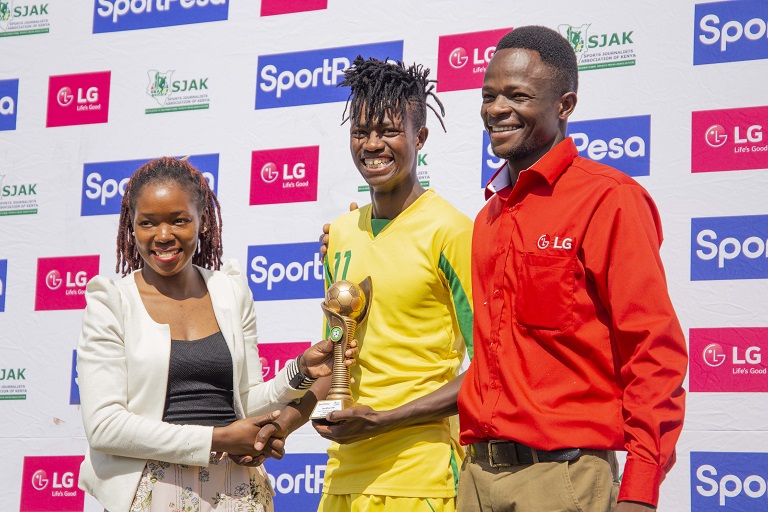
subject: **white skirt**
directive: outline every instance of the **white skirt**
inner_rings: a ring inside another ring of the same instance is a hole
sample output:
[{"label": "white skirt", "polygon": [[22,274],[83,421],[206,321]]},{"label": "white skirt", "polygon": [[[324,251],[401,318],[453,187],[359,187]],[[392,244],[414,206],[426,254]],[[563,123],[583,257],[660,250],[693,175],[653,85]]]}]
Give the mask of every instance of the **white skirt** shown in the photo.
[{"label": "white skirt", "polygon": [[213,453],[208,467],[189,466],[152,460],[147,462],[129,512],[211,512],[273,512],[273,491],[263,466],[253,467],[238,466],[227,457],[218,460]]}]

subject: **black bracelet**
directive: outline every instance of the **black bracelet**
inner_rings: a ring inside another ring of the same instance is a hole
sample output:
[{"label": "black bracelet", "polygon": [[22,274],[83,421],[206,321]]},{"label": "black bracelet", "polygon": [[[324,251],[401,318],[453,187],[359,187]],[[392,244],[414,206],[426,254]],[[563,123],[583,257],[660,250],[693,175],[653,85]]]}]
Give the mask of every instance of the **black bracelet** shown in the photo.
[{"label": "black bracelet", "polygon": [[311,387],[316,379],[306,376],[301,372],[299,363],[302,356],[302,353],[295,359],[290,361],[286,366],[286,370],[288,373],[290,387],[300,390],[305,390]]}]

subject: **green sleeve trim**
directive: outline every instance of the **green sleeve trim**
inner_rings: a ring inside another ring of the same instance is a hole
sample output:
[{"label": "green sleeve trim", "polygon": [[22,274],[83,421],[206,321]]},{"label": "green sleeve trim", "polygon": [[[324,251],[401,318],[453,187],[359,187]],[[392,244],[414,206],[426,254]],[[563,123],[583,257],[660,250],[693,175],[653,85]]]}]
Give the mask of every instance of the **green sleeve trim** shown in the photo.
[{"label": "green sleeve trim", "polygon": [[473,358],[473,313],[471,305],[465,292],[461,281],[448,260],[443,253],[440,254],[439,267],[445,276],[450,286],[455,310],[460,331],[463,337],[467,350],[468,357]]},{"label": "green sleeve trim", "polygon": [[[324,269],[324,277],[325,285],[324,289],[327,290],[333,283],[333,276],[332,278],[329,262],[330,258],[329,254],[326,254],[323,265]],[[323,339],[328,339],[330,336],[330,328],[328,323],[323,314]]]},{"label": "green sleeve trim", "polygon": [[326,254],[323,265],[324,271],[324,275],[325,287],[326,291],[333,283],[333,278],[331,274],[331,271],[329,263],[330,255]]},{"label": "green sleeve trim", "polygon": [[454,488],[458,496],[458,490],[459,474],[460,472],[456,455],[453,445],[451,448],[451,453],[450,462],[453,475]]}]

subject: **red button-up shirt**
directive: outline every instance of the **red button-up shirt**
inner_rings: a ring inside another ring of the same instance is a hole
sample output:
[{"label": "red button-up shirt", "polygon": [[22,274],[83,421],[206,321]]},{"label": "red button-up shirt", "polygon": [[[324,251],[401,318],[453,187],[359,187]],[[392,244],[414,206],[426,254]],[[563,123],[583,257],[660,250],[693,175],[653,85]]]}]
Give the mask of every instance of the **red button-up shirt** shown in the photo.
[{"label": "red button-up shirt", "polygon": [[492,196],[475,219],[472,249],[475,356],[463,382],[458,401],[462,444],[493,439],[511,439],[541,450],[572,448],[626,450],[628,454],[619,499],[657,505],[659,485],[675,459],[675,445],[683,425],[685,393],[681,386],[687,369],[687,351],[685,339],[669,297],[659,250],[662,238],[659,214],[649,194],[633,179],[610,167],[579,157],[573,141],[566,138],[511,184],[506,166],[491,180],[485,195]]}]

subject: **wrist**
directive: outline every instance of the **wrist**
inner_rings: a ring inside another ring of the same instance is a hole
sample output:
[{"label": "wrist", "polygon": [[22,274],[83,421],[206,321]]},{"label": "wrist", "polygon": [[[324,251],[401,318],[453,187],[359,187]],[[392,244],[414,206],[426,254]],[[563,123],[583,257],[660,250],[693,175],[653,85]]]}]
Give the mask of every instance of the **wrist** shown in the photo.
[{"label": "wrist", "polygon": [[217,452],[226,451],[227,437],[226,427],[212,427],[212,434],[211,451]]},{"label": "wrist", "polygon": [[297,356],[296,360],[298,367],[300,373],[305,376],[310,376],[310,372],[307,364],[304,357],[303,358],[304,354],[303,353],[298,356]]},{"label": "wrist", "polygon": [[301,353],[296,359],[290,361],[286,366],[286,371],[288,372],[289,384],[293,389],[297,389],[304,390],[309,389],[316,379],[312,378],[307,375],[309,373],[306,365],[302,360],[303,358]]}]

